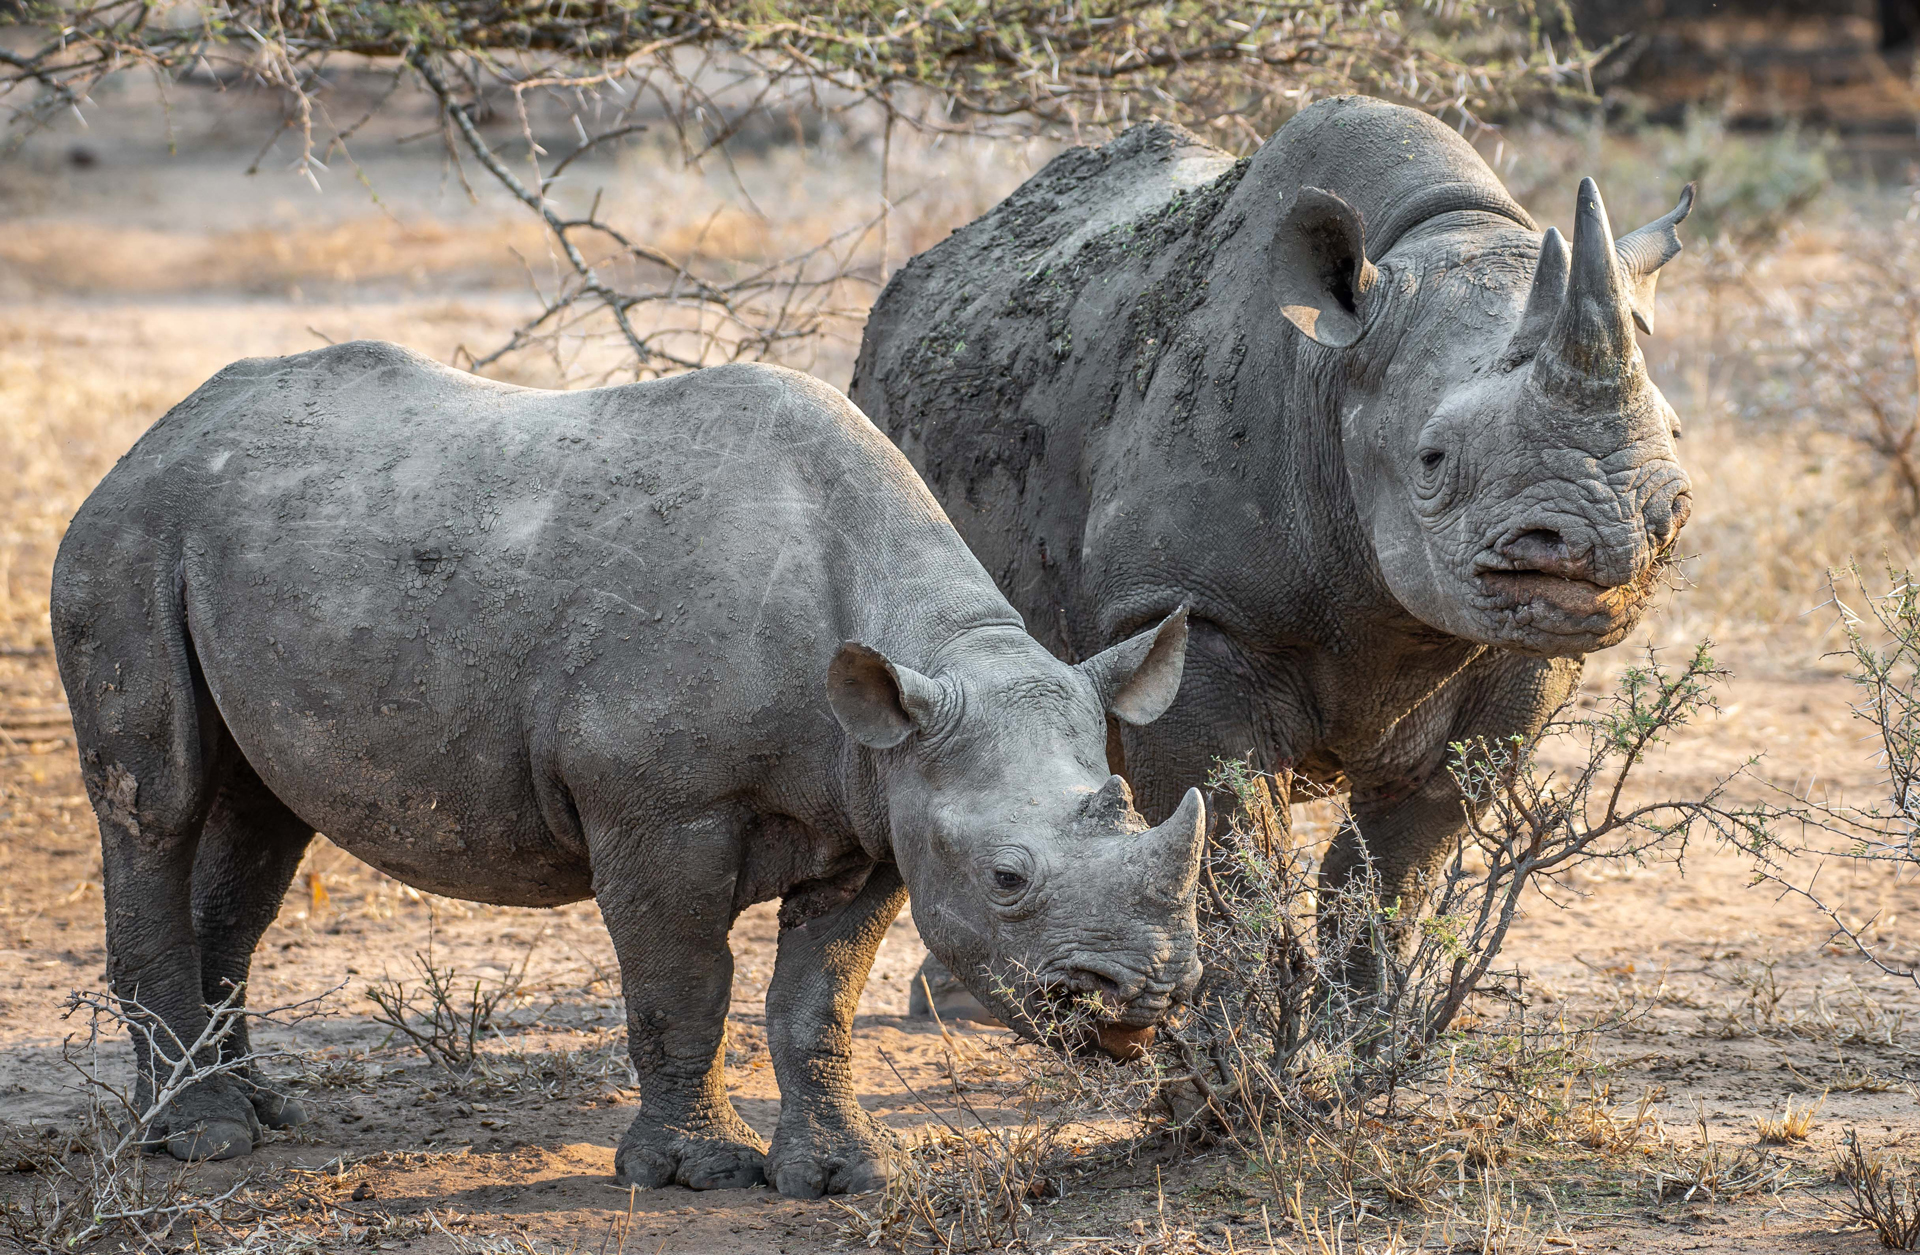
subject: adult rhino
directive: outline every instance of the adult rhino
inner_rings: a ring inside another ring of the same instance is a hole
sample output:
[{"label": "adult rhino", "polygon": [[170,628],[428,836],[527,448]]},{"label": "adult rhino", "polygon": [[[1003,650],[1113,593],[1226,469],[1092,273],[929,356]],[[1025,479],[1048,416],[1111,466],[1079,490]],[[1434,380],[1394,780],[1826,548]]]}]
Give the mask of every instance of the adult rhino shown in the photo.
[{"label": "adult rhino", "polygon": [[1389,898],[1412,893],[1465,826],[1460,797],[1446,769],[1450,742],[1530,732],[1574,689],[1584,654],[1620,642],[1643,612],[1690,507],[1688,478],[1675,460],[1676,417],[1647,374],[1634,329],[1652,330],[1655,274],[1676,253],[1692,187],[1671,214],[1616,241],[1593,182],[1579,185],[1572,245],[1536,227],[1467,142],[1425,113],[1353,96],[1303,109],[1250,158],[1238,162],[1173,126],[1139,125],[1105,147],[1066,150],[995,209],[902,267],[872,309],[851,394],[906,452],[1027,623],[1065,659],[1082,658],[1184,604],[1193,607],[1186,676],[1170,712],[1150,727],[1115,725],[1109,756],[1149,816],[1169,814],[1185,785],[1228,757],[1309,782],[1350,785],[1353,820],[1326,857],[1325,881],[1340,885],[1369,854]]},{"label": "adult rhino", "polygon": [[[849,1056],[853,1009],[880,941],[907,894],[926,944],[1011,1024],[1044,1025],[1050,999],[1097,994],[1107,1009],[1097,1036],[1114,1053],[1132,1052],[1197,980],[1193,906],[1205,815],[1198,791],[1151,831],[1105,766],[1105,714],[1150,721],[1178,689],[1185,632],[1182,613],[1073,667],[1035,643],[895,448],[834,390],[777,367],[728,366],[661,381],[569,394],[510,387],[453,371],[390,345],[356,343],[228,367],[156,423],[87,499],[64,537],[53,574],[53,633],[103,845],[109,973],[116,994],[132,1006],[143,1106],[156,1068],[147,1034],[193,1043],[214,1004],[245,985],[251,956],[315,830],[392,875],[429,891],[495,903],[542,907],[597,897],[620,963],[642,1106],[615,1157],[621,1183],[743,1187],[766,1177],[789,1195],[872,1188],[888,1174],[890,1138],[856,1104]],[[721,1066],[732,969],[727,930],[744,907],[782,899],[767,1035],[783,1101],[770,1150],[730,1107]],[[246,1153],[264,1124],[299,1123],[300,1107],[245,1070],[199,1083],[161,1115],[151,1134],[182,1159]]]}]

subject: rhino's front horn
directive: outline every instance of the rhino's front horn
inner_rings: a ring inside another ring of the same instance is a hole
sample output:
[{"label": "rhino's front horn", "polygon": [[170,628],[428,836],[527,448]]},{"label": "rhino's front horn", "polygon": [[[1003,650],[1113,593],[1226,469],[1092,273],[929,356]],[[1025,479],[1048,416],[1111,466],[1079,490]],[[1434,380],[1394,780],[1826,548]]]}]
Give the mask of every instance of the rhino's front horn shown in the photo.
[{"label": "rhino's front horn", "polygon": [[1206,838],[1206,807],[1198,788],[1190,788],[1176,812],[1163,823],[1140,835],[1139,840],[1153,843],[1153,854],[1157,865],[1153,877],[1156,889],[1179,901],[1190,899],[1197,893],[1199,871]]},{"label": "rhino's front horn", "polygon": [[1627,296],[1627,279],[1616,253],[1604,205],[1593,179],[1587,178],[1580,183],[1567,286],[1561,306],[1534,362],[1533,378],[1547,393],[1587,407],[1605,401],[1606,394],[1632,388],[1639,362]]}]

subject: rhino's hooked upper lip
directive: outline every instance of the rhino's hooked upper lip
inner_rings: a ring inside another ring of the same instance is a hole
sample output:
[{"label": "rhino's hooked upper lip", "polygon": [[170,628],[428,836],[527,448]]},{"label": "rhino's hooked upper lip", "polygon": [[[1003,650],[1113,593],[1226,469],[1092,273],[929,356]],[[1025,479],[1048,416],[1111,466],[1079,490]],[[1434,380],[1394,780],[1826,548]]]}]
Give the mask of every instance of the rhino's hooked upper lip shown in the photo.
[{"label": "rhino's hooked upper lip", "polygon": [[1632,615],[1644,598],[1642,565],[1625,554],[1605,552],[1580,530],[1564,531],[1543,521],[1513,527],[1482,550],[1473,563],[1474,580],[1483,600],[1503,609],[1545,605],[1571,619],[1601,619],[1615,621]]}]

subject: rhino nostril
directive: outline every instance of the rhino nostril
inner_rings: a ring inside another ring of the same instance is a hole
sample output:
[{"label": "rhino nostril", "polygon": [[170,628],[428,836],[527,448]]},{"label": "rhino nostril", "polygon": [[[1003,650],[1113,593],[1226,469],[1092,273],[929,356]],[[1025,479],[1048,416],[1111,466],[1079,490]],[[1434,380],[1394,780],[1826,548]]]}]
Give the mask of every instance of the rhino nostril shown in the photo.
[{"label": "rhino nostril", "polygon": [[1568,547],[1564,536],[1557,530],[1545,528],[1533,528],[1518,534],[1501,547],[1502,554],[1521,569],[1554,569],[1568,562]]},{"label": "rhino nostril", "polygon": [[1116,982],[1104,974],[1085,968],[1077,968],[1070,971],[1067,982],[1068,989],[1075,995],[1095,995],[1107,1001],[1119,1001],[1120,988]]}]

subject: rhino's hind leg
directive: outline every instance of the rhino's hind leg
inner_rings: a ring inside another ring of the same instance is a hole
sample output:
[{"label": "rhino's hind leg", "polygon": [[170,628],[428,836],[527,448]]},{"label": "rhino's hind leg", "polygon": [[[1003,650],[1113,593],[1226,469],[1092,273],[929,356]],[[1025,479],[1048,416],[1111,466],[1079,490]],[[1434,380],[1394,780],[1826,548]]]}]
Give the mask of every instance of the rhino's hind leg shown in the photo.
[{"label": "rhino's hind leg", "polygon": [[[193,926],[201,948],[201,984],[206,1004],[219,1005],[239,989],[244,999],[253,949],[274,918],[314,831],[267,789],[251,766],[237,755],[202,831],[192,871]],[[305,1124],[307,1116],[299,1101],[269,1088],[255,1067],[248,1063],[235,1072],[261,1124],[277,1129]],[[220,1045],[223,1059],[241,1059],[252,1052],[247,1022],[240,1018]]]},{"label": "rhino's hind leg", "polygon": [[851,1034],[855,1009],[881,941],[907,898],[897,867],[887,864],[876,868],[854,900],[818,918],[781,930],[775,971],[767,999],[768,1043],[781,1092],[781,1115],[768,1160],[769,1174],[781,1194],[809,1199],[830,1193],[860,1193],[884,1187],[891,1174],[897,1147],[891,1132],[873,1121],[858,1104],[852,1077]]},{"label": "rhino's hind leg", "polygon": [[206,1040],[210,1014],[203,1000],[202,957],[192,918],[192,870],[203,826],[227,765],[235,756],[229,735],[196,668],[172,576],[158,576],[145,600],[140,585],[121,574],[109,581],[56,577],[54,619],[63,679],[73,713],[83,777],[101,830],[109,982],[129,1019],[136,1064],[135,1106],[154,1115],[146,1129],[149,1146],[188,1160],[230,1158],[250,1152],[261,1131],[255,1111],[237,1078],[219,1074],[186,1083],[192,1072],[218,1063],[218,1046]]},{"label": "rhino's hind leg", "polygon": [[635,828],[589,837],[596,896],[619,959],[628,1017],[629,1051],[638,1076],[643,1106],[616,1149],[615,1182],[649,1188],[677,1183],[694,1189],[745,1188],[764,1183],[765,1142],[738,1116],[727,1097],[724,1078],[725,1020],[731,997],[733,962],[727,939],[733,916],[733,889],[740,843],[739,825],[728,817],[712,816],[652,835]]}]

